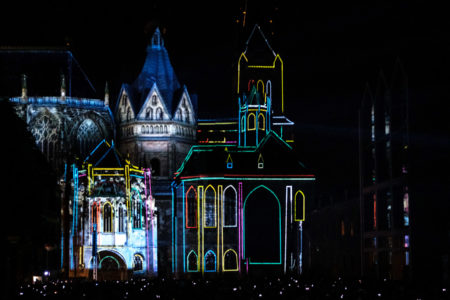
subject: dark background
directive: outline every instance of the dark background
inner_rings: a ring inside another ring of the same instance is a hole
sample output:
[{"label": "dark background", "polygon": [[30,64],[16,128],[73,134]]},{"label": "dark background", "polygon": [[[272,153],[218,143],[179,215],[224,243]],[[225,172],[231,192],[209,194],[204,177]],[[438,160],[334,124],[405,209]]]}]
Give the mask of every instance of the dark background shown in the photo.
[{"label": "dark background", "polygon": [[199,106],[199,117],[212,116],[226,117],[235,115],[237,104],[232,92],[232,82],[238,56],[244,48],[243,43],[256,22],[260,24],[273,49],[282,56],[285,66],[285,83],[287,116],[296,123],[296,146],[303,162],[316,173],[321,192],[340,195],[346,189],[357,192],[358,178],[357,151],[357,112],[366,84],[375,85],[381,71],[389,81],[397,58],[401,61],[409,77],[410,99],[416,125],[414,134],[425,144],[448,147],[448,128],[444,106],[448,100],[449,34],[448,18],[444,7],[425,1],[367,1],[352,5],[334,1],[247,1],[246,27],[242,28],[242,13],[246,1],[216,1],[212,2],[176,1],[97,2],[91,1],[15,1],[11,3],[2,2],[0,22],[0,46],[23,47],[69,47],[96,88],[99,97],[103,96],[105,81],[109,82],[113,108],[121,83],[132,83],[139,73],[145,58],[145,49],[156,26],[160,26],[166,46],[179,80],[187,85],[189,92],[198,94]]}]

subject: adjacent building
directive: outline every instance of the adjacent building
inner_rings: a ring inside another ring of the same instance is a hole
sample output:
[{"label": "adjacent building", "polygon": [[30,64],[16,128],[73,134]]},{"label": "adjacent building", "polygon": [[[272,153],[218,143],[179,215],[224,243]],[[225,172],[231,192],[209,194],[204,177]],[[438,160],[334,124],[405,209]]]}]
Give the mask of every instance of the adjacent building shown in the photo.
[{"label": "adjacent building", "polygon": [[[247,48],[239,58],[238,71],[239,84],[236,98],[238,110],[238,120],[211,120],[201,126],[202,134],[204,143],[192,147],[181,166],[175,174],[172,186],[172,271],[176,273],[218,273],[227,272],[254,273],[267,271],[284,273],[289,272],[302,273],[303,262],[302,225],[305,218],[305,204],[312,196],[312,189],[315,177],[299,160],[288,141],[282,138],[283,125],[278,124],[273,112],[282,117],[283,94],[282,87],[282,61],[279,55],[269,51],[271,64],[265,64],[265,58]],[[253,39],[254,34],[264,37],[259,27],[255,26],[249,41]],[[264,38],[264,50],[272,50]]]}]

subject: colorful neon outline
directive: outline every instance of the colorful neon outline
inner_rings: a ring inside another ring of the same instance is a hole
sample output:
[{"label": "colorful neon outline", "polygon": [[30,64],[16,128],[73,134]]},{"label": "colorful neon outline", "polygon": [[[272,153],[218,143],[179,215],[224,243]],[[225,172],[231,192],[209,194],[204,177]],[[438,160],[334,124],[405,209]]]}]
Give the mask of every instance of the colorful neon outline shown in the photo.
[{"label": "colorful neon outline", "polygon": [[[197,192],[194,186],[192,185],[191,185],[185,194],[185,227],[190,229],[193,228],[197,228],[198,224],[198,221],[196,217],[195,220],[195,225],[191,226],[189,224],[189,210],[188,195],[192,189],[194,192],[195,196],[196,197],[192,200],[196,202],[198,197]],[[195,215],[197,215],[198,206],[195,209]]]},{"label": "colorful neon outline", "polygon": [[[210,250],[207,251],[204,256],[204,264],[205,268],[204,272],[216,272],[217,270],[217,257],[214,251],[210,249]],[[206,259],[209,254],[210,252],[214,257],[214,270],[207,270],[206,267]]]},{"label": "colorful neon outline", "polygon": [[[222,215],[223,223],[222,223],[224,228],[233,228],[238,226],[237,222],[238,204],[238,197],[237,192],[233,185],[228,185],[223,191],[223,197],[222,197],[224,205],[223,203],[222,208]],[[227,189],[232,189],[234,192],[235,212],[234,220],[234,224],[225,224],[226,217],[225,213],[226,209],[226,203],[225,203],[227,198],[225,197]]]},{"label": "colorful neon outline", "polygon": [[[114,224],[115,226],[113,213],[114,211],[114,207],[110,201],[105,201],[103,204],[102,208],[103,222],[103,232],[112,233],[114,232]],[[106,217],[105,210],[105,206],[108,205],[110,206],[111,213],[110,220],[110,231],[105,231],[105,215]]]},{"label": "colorful neon outline", "polygon": [[[264,114],[260,113],[259,112],[258,119],[258,130],[261,130],[265,131],[265,118]],[[259,121],[262,116],[262,128],[260,125],[260,121]]]},{"label": "colorful neon outline", "polygon": [[[203,227],[206,228],[216,228],[217,226],[217,193],[215,188],[211,185],[211,184],[207,186],[204,191],[203,208]],[[208,190],[210,188],[213,190],[214,194],[214,200],[213,204],[214,208],[214,225],[210,226],[209,227],[206,223],[206,202],[208,199],[206,194]]]},{"label": "colorful neon outline", "polygon": [[[299,190],[295,193],[294,200],[294,221],[304,221],[305,219],[305,197],[304,193],[300,190]],[[299,193],[301,194],[303,198],[302,200],[303,206],[303,210],[302,217],[300,218],[298,217],[297,212],[297,196]]]},{"label": "colorful neon outline", "polygon": [[230,154],[228,154],[227,161],[226,160],[227,169],[232,169],[233,167],[233,161]]},{"label": "colorful neon outline", "polygon": [[282,261],[282,250],[281,221],[281,206],[280,201],[274,192],[270,189],[264,185],[260,185],[256,187],[255,187],[247,196],[244,201],[243,212],[243,224],[242,222],[243,228],[243,257],[246,258],[245,251],[245,210],[247,201],[253,192],[257,190],[257,189],[264,188],[268,191],[274,196],[277,201],[277,202],[279,209],[278,211],[279,215],[279,261],[277,262],[251,262],[250,258],[248,258],[249,263],[247,264],[261,265],[270,264],[274,265],[278,264],[281,265]]},{"label": "colorful neon outline", "polygon": [[261,153],[260,152],[258,159],[258,169],[263,169],[264,167],[264,160]]},{"label": "colorful neon outline", "polygon": [[[254,69],[276,69],[276,64],[278,60],[280,61],[281,73],[281,111],[284,115],[284,64],[279,54],[276,54],[276,55],[272,64],[273,65],[247,65],[247,68]],[[240,94],[240,84],[241,62],[242,58],[244,58],[246,63],[248,63],[248,59],[245,54],[245,52],[242,52],[238,60],[238,68],[237,89],[237,94]]]},{"label": "colorful neon outline", "polygon": [[[222,264],[222,271],[225,272],[234,272],[239,271],[238,255],[235,250],[234,250],[230,248],[223,253],[222,258],[223,263]],[[225,258],[227,254],[228,253],[234,253],[234,255],[236,262],[236,268],[234,269],[227,269],[225,263]]]},{"label": "colorful neon outline", "polygon": [[[201,218],[201,209],[197,209],[197,218],[199,226],[198,225],[197,233],[198,253],[198,260],[199,258],[198,265],[200,269],[201,267],[202,275],[204,271],[203,260],[200,258],[203,256],[204,250],[204,242],[202,238],[201,240],[201,236],[203,236],[204,230],[203,226],[203,222]],[[203,203],[203,195],[204,187],[205,186],[201,185],[197,187],[197,192],[198,198],[197,207],[199,208],[204,207],[199,205]],[[202,243],[202,245],[199,244]]]},{"label": "colorful neon outline", "polygon": [[247,119],[247,129],[248,131],[252,131],[256,130],[256,117],[254,113],[249,113]]},{"label": "colorful neon outline", "polygon": [[[199,272],[198,256],[194,249],[192,249],[188,254],[186,258],[187,262],[187,272]],[[196,259],[196,269],[191,269],[190,266],[189,259],[192,254],[195,255]]]}]

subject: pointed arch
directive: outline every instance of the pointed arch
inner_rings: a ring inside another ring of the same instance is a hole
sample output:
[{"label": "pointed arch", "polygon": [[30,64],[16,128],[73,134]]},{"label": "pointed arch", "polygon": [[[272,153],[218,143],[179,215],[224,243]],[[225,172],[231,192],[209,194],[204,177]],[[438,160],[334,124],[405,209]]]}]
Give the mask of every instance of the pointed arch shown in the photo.
[{"label": "pointed arch", "polygon": [[135,253],[133,259],[133,271],[136,272],[142,271],[144,268],[144,258],[141,254],[137,253]]},{"label": "pointed arch", "polygon": [[[270,80],[267,80],[266,85],[266,95],[269,96],[270,100],[272,100],[272,84]],[[267,99],[267,97],[265,97],[265,102]]]},{"label": "pointed arch", "polygon": [[215,189],[212,185],[208,185],[205,189],[204,194],[204,209],[203,224],[205,228],[216,228],[217,226],[217,201],[216,203],[217,198],[217,194]]},{"label": "pointed arch", "polygon": [[103,204],[103,232],[113,232],[113,224],[114,226],[113,217],[113,208],[112,204],[108,201]]},{"label": "pointed arch", "polygon": [[145,113],[145,119],[150,120],[154,119],[153,118],[153,111],[151,107],[147,107]]},{"label": "pointed arch", "polygon": [[198,272],[199,270],[199,265],[198,256],[194,249],[192,250],[188,253],[187,258],[187,271],[190,272]]},{"label": "pointed arch", "polygon": [[209,250],[205,253],[204,260],[204,271],[207,272],[216,272],[217,268],[216,267],[216,255],[213,250]]},{"label": "pointed arch", "polygon": [[241,132],[245,132],[246,127],[245,116],[242,116],[241,121]]},{"label": "pointed arch", "polygon": [[187,191],[185,195],[185,213],[186,217],[185,219],[186,225],[185,223],[186,228],[197,228],[198,224],[197,215],[197,201],[198,197],[197,196],[197,192],[195,187],[191,185]]},{"label": "pointed arch", "polygon": [[261,130],[265,130],[265,117],[263,113],[259,113],[258,118],[258,129]]},{"label": "pointed arch", "polygon": [[227,249],[223,254],[223,270],[224,272],[231,271],[239,271],[238,259],[238,255],[235,250],[231,249]]},{"label": "pointed arch", "polygon": [[264,83],[261,79],[257,81],[257,91],[260,92],[260,84],[262,88],[261,96],[262,94],[264,97],[265,93],[265,87]]},{"label": "pointed arch", "polygon": [[281,264],[282,258],[281,215],[281,205],[280,201],[274,192],[264,185],[259,185],[250,192],[244,200],[243,209],[243,251],[244,259],[249,258],[249,264]]},{"label": "pointed arch", "polygon": [[305,219],[305,197],[304,193],[300,190],[299,190],[295,193],[294,200],[294,220],[297,221],[304,221]]},{"label": "pointed arch", "polygon": [[222,217],[223,223],[223,227],[236,227],[237,225],[237,192],[233,185],[228,185],[223,191],[223,212]]},{"label": "pointed arch", "polygon": [[247,121],[248,126],[247,128],[249,131],[256,130],[256,117],[254,113],[250,113],[248,116]]},{"label": "pointed arch", "polygon": [[133,229],[141,229],[143,226],[142,218],[143,218],[144,203],[142,200],[141,194],[139,190],[137,188],[133,187],[131,191],[131,207],[132,225]]},{"label": "pointed arch", "polygon": [[122,203],[119,204],[118,213],[118,232],[122,233],[125,232],[126,226],[126,209],[124,204]]}]

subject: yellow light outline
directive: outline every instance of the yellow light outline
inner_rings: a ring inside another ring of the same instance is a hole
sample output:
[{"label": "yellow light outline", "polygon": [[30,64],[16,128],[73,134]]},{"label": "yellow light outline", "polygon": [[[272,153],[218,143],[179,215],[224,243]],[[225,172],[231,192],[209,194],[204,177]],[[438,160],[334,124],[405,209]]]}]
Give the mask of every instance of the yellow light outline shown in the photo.
[{"label": "yellow light outline", "polygon": [[[265,130],[265,118],[264,114],[260,113],[258,116],[258,129],[261,130]],[[263,127],[261,128],[260,129],[259,124],[260,124],[259,119],[261,116],[263,120],[262,125],[263,123]]]},{"label": "yellow light outline", "polygon": [[[249,115],[248,113],[247,120],[247,130],[250,131],[255,131],[256,129],[256,115],[254,113],[250,113]],[[250,117],[253,116],[253,121],[254,119],[253,126],[255,127],[250,128]]]},{"label": "yellow light outline", "polygon": [[[239,271],[238,256],[237,252],[233,249],[231,248],[227,250],[222,254],[222,259],[223,263],[222,264],[222,268],[223,272],[234,272]],[[234,269],[226,269],[225,266],[225,257],[228,252],[233,252],[235,254],[236,262],[236,268]]]},{"label": "yellow light outline", "polygon": [[[215,188],[210,184],[205,188],[204,193],[203,202],[205,202],[206,197],[206,193],[209,188],[212,188],[214,192],[214,226],[207,226],[205,222],[205,212],[206,214],[205,208],[207,207],[203,206],[203,224],[204,228],[216,228],[217,226],[217,193]],[[203,204],[204,206],[204,203]]]},{"label": "yellow light outline", "polygon": [[[281,64],[281,110],[283,114],[284,112],[284,64],[279,54],[277,54],[274,60],[272,65],[247,65],[248,68],[259,69],[275,69],[277,60],[279,60]],[[248,59],[243,51],[240,56],[238,60],[238,74],[237,83],[238,81],[237,92],[239,95],[240,91],[240,73],[241,69],[240,67],[242,58],[244,58],[247,63],[248,63]]]},{"label": "yellow light outline", "polygon": [[[105,205],[108,204],[111,206],[111,220],[110,225],[111,231],[102,231],[104,232],[111,233],[116,232],[112,229],[114,229],[114,218],[113,216],[114,208],[113,204],[109,201],[108,200],[104,202],[102,206],[102,215],[104,219],[105,211]],[[105,224],[103,224],[103,230],[105,227]]]},{"label": "yellow light outline", "polygon": [[[304,221],[305,219],[305,197],[304,193],[300,190],[299,190],[295,193],[294,200],[294,221]],[[297,216],[297,194],[300,193],[301,193],[303,197],[303,217],[302,219],[298,219]]]},{"label": "yellow light outline", "polygon": [[[197,222],[198,226],[197,232],[198,244],[198,261],[197,265],[201,268],[203,275],[204,271],[203,260],[199,258],[203,257],[203,252],[204,244],[203,239],[200,238],[203,236],[203,222],[201,218],[203,208],[204,207],[199,204],[202,203],[203,205],[203,192],[204,186],[198,186],[197,195],[197,205],[198,209],[197,210],[198,218]],[[202,243],[202,245],[200,248],[200,243]]]},{"label": "yellow light outline", "polygon": [[[219,272],[220,266],[220,256],[217,254],[221,253],[220,251],[224,252],[223,251],[223,236],[222,237],[222,247],[220,247],[219,243],[221,228],[221,220],[220,216],[221,206],[221,202],[223,201],[222,197],[223,187],[222,185],[218,185],[217,205],[219,206],[218,210],[216,211],[217,223],[217,245],[216,254],[217,252],[216,259],[217,259],[216,264],[216,272]],[[223,234],[223,230],[222,229],[222,234]]]}]

